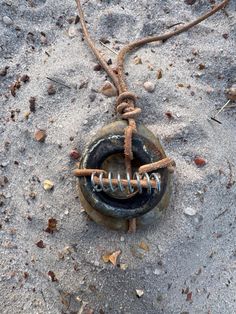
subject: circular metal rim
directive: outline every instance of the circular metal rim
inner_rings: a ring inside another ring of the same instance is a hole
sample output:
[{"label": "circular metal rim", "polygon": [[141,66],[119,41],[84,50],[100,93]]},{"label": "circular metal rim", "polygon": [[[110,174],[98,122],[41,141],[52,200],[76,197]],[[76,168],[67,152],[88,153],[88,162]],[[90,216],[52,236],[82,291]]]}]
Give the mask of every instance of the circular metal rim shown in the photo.
[{"label": "circular metal rim", "polygon": [[[146,201],[142,202],[142,206],[138,205],[130,209],[128,204],[133,204],[135,197],[128,199],[123,202],[119,200],[114,202],[102,192],[94,192],[90,181],[90,177],[83,177],[79,178],[80,190],[84,197],[90,205],[90,206],[103,215],[116,218],[128,219],[137,217],[145,214],[158,205],[166,191],[166,184],[169,179],[169,173],[168,169],[161,169],[162,183],[163,187],[159,195],[153,191],[150,195],[146,196]],[[98,136],[91,142],[81,160],[80,168],[94,168],[98,167],[102,160],[115,151],[123,151],[124,135],[123,131],[126,124],[123,124],[123,128],[113,130],[110,134],[107,132]],[[161,147],[157,147],[157,143],[154,143],[150,136],[146,136],[139,132],[133,134],[133,150],[136,157],[141,158],[143,153],[149,156],[149,160],[144,161],[144,163],[157,161],[165,157],[165,155]],[[103,149],[104,153],[100,153],[102,151],[97,148],[104,144],[110,140],[113,144],[113,150],[110,146],[110,150],[106,151]],[[141,198],[136,196],[137,201],[143,199],[145,194],[142,194]],[[99,150],[100,157],[98,158],[96,154]],[[140,147],[144,147],[140,155]],[[99,159],[96,164],[96,157]],[[138,142],[138,152],[136,146]],[[91,157],[93,161],[91,164]],[[127,206],[124,206],[125,202]]]}]

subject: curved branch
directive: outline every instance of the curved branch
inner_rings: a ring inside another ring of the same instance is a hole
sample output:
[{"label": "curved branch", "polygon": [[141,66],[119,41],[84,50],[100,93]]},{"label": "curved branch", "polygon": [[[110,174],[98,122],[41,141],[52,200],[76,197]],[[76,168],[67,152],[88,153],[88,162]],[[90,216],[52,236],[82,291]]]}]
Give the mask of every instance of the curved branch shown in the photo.
[{"label": "curved branch", "polygon": [[76,0],[76,2],[79,14],[81,26],[84,34],[85,39],[87,43],[98,60],[103,68],[107,73],[110,77],[118,90],[120,90],[118,80],[116,75],[109,66],[104,59],[96,47],[92,39],[91,38],[89,33],[87,29],[86,23],[84,17],[83,11],[81,5],[80,0]]}]

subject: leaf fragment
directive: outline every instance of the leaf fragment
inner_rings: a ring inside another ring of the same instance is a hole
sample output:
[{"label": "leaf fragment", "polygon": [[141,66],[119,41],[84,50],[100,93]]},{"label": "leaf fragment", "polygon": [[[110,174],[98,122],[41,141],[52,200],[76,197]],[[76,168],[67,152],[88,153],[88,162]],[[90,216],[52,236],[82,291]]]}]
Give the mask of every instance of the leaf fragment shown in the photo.
[{"label": "leaf fragment", "polygon": [[147,243],[143,241],[142,240],[139,244],[139,247],[145,251],[147,251],[145,252],[149,251],[149,247]]},{"label": "leaf fragment", "polygon": [[106,263],[111,262],[115,267],[116,265],[118,256],[121,254],[121,250],[117,250],[119,251],[109,252],[107,253],[102,256],[103,261]]},{"label": "leaf fragment", "polygon": [[55,218],[51,218],[49,219],[48,220],[48,224],[46,229],[44,230],[47,232],[52,234],[53,232],[57,230],[57,220]]}]

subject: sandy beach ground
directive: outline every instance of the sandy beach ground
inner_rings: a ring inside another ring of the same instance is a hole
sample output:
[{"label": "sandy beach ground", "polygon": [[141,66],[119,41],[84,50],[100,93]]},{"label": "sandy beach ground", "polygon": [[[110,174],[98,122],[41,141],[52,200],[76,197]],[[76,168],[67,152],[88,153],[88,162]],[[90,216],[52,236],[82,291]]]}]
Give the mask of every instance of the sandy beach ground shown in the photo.
[{"label": "sandy beach ground", "polygon": [[[223,90],[236,82],[236,2],[232,0],[225,10],[218,13],[193,29],[165,42],[147,45],[131,54],[127,59],[126,66],[128,85],[139,97],[138,106],[143,109],[139,119],[151,129],[161,140],[167,154],[175,160],[177,165],[171,204],[162,218],[153,226],[131,235],[106,229],[90,221],[82,209],[76,191],[76,180],[71,173],[75,163],[69,156],[71,150],[75,148],[82,152],[98,129],[116,118],[114,107],[115,98],[109,98],[97,92],[107,79],[105,71],[95,71],[96,60],[82,39],[80,23],[72,24],[77,13],[74,0],[57,1],[49,0],[1,0],[0,5],[0,228],[0,313],[4,314],[115,313],[134,314],[234,314],[236,310],[236,187],[236,108],[225,109],[219,116],[220,124],[206,119],[227,101]],[[175,23],[190,21],[208,10],[215,1],[200,0],[191,6],[180,0],[168,0],[130,1],[126,0],[102,1],[89,0],[83,3],[87,24],[98,46],[114,64],[116,55],[98,43],[101,38],[109,40],[107,45],[116,51],[129,41],[145,36],[162,33]],[[104,262],[102,256],[105,252],[121,250],[117,267]],[[50,217],[57,220],[57,230],[52,234],[45,231]],[[34,132],[39,129],[45,129],[47,136],[44,142],[36,142]],[[148,93],[142,86],[146,80],[155,84],[154,93]],[[54,189],[46,192],[42,186],[45,179],[54,182]],[[207,163],[202,167],[198,167],[193,160],[200,155]],[[49,81],[47,77],[63,81],[66,86]],[[134,64],[135,55],[141,58],[142,64]],[[136,294],[137,288],[144,293],[139,299]],[[157,72],[162,69],[162,78],[157,79]]]}]

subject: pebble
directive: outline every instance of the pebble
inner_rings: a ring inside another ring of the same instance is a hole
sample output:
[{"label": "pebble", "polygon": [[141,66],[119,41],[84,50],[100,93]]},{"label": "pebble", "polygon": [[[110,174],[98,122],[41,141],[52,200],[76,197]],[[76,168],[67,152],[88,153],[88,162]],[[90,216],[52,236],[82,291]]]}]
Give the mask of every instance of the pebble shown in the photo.
[{"label": "pebble", "polygon": [[11,18],[7,16],[3,16],[2,20],[5,25],[9,26],[13,24],[13,22]]},{"label": "pebble", "polygon": [[155,84],[149,81],[148,81],[143,84],[143,85],[146,91],[150,92],[150,93],[154,92],[155,88]]},{"label": "pebble", "polygon": [[160,275],[161,274],[161,270],[159,269],[155,269],[153,273],[156,275]]},{"label": "pebble", "polygon": [[122,242],[126,241],[125,240],[125,239],[122,235],[120,238],[121,243]]},{"label": "pebble", "polygon": [[112,97],[117,95],[117,91],[116,87],[111,83],[112,82],[106,81],[102,87],[101,86],[100,92],[104,95],[108,97]]},{"label": "pebble", "polygon": [[47,88],[48,95],[54,95],[56,93],[56,89],[54,85],[53,84],[49,84],[48,89]]},{"label": "pebble", "polygon": [[95,260],[94,263],[94,264],[97,268],[100,264],[99,261]]},{"label": "pebble", "polygon": [[187,207],[185,208],[184,209],[184,213],[189,216],[193,216],[196,215],[197,211],[197,210],[191,207]]}]

